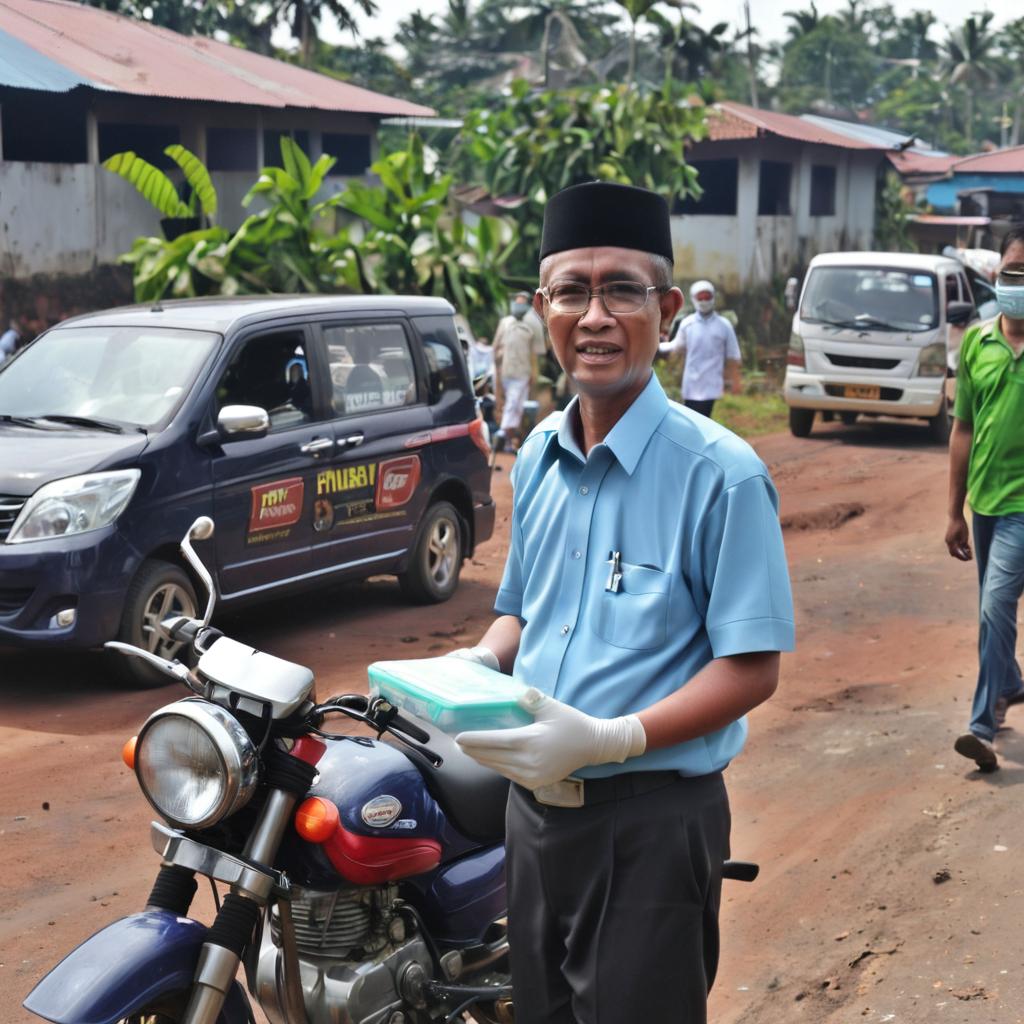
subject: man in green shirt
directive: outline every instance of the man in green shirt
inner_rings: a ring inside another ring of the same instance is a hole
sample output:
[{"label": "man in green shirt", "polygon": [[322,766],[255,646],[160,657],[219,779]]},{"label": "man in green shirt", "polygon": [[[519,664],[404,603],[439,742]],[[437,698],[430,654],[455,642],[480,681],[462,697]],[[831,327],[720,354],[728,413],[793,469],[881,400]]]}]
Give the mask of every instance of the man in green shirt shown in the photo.
[{"label": "man in green shirt", "polygon": [[1021,672],[1016,660],[1017,606],[1024,588],[1024,358],[1024,225],[1016,225],[1004,236],[996,287],[1000,316],[968,329],[961,345],[953,428],[950,441],[949,521],[944,540],[952,557],[962,561],[971,561],[972,553],[964,510],[965,497],[971,505],[980,589],[979,672],[968,731],[956,738],[955,750],[987,773],[999,767],[993,740],[1006,704],[1024,693]]}]

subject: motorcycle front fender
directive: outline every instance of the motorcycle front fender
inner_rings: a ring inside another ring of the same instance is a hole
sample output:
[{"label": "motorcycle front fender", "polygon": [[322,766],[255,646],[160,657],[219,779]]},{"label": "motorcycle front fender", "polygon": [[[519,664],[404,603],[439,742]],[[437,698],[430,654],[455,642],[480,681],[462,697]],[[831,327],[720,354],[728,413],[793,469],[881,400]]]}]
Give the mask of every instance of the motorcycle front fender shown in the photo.
[{"label": "motorcycle front fender", "polygon": [[[165,911],[150,910],[118,920],[87,939],[54,968],[33,989],[23,1003],[27,1010],[56,1024],[112,1024],[174,993],[188,990],[192,984],[199,955],[208,930],[203,923]],[[217,1024],[246,1024],[251,1015],[246,994],[236,981],[229,992]]]}]

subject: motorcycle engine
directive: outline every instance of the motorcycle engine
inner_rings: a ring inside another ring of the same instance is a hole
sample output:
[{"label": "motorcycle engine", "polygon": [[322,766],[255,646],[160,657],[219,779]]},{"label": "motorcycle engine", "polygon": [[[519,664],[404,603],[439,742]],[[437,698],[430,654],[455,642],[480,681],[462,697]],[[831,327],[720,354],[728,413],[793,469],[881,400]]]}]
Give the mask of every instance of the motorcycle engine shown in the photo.
[{"label": "motorcycle engine", "polygon": [[[408,1012],[423,979],[433,976],[434,968],[426,943],[415,932],[414,924],[398,908],[398,886],[389,885],[373,888],[356,888],[325,892],[294,888],[291,909],[308,1024],[386,1024],[398,1011]],[[283,988],[284,958],[279,915],[275,907],[269,929],[265,929],[255,968],[255,994],[271,1024],[288,1024],[287,1005]]]}]

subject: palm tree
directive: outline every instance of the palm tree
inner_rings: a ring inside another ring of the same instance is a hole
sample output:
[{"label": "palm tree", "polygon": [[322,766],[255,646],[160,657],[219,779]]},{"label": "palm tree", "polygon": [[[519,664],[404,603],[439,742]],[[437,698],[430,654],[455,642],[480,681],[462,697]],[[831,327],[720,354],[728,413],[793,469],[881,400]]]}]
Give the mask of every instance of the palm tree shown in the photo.
[{"label": "palm tree", "polygon": [[616,4],[624,9],[630,21],[629,55],[626,80],[629,85],[634,85],[636,65],[636,42],[637,24],[641,19],[649,17],[654,7],[660,2],[678,9],[687,5],[685,0],[613,0]]},{"label": "palm tree", "polygon": [[993,12],[983,12],[968,17],[962,26],[951,31],[944,45],[944,65],[949,85],[962,86],[964,94],[965,136],[968,146],[973,146],[974,130],[974,99],[975,89],[991,83],[995,78],[993,52],[997,39],[996,34],[988,29],[994,16]]},{"label": "palm tree", "polygon": [[[650,11],[646,17],[659,29],[659,45],[664,57],[666,80],[676,77],[681,77],[690,82],[696,82],[712,73],[716,57],[731,48],[731,43],[724,38],[729,28],[728,22],[720,22],[707,31],[682,15],[676,22],[655,11]],[[682,75],[675,75],[676,66],[681,67]],[[746,33],[741,33],[735,42]],[[696,6],[687,2],[686,6]]]},{"label": "palm tree", "polygon": [[354,36],[358,36],[358,26],[353,13],[353,7],[369,17],[377,12],[376,0],[354,0],[350,3],[345,0],[273,0],[269,20],[274,23],[289,22],[293,37],[299,41],[302,61],[306,66],[312,66],[317,35],[317,26],[326,14],[332,15],[342,30],[351,32]]},{"label": "palm tree", "polygon": [[815,3],[811,0],[808,10],[797,10],[784,12],[784,17],[791,19],[793,23],[787,27],[787,34],[790,41],[794,41],[808,34],[816,29],[821,19]]},{"label": "palm tree", "polygon": [[1005,55],[1009,58],[1008,65],[1016,72],[1010,76],[1010,84],[1013,97],[1013,118],[1009,144],[1014,147],[1020,143],[1022,126],[1022,119],[1024,119],[1024,16],[1005,25],[1002,31],[1001,40]]}]

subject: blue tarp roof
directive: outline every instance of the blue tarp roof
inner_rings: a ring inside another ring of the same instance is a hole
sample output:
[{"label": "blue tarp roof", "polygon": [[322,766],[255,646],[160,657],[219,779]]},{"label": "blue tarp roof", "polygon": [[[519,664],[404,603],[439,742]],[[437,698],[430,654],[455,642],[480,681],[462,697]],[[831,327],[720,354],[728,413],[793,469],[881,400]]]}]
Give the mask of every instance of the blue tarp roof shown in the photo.
[{"label": "blue tarp roof", "polygon": [[21,88],[55,92],[66,92],[78,86],[93,84],[32,48],[11,34],[0,30],[0,85]]}]

